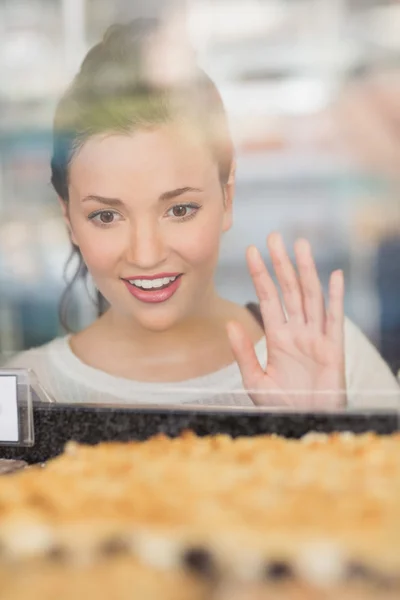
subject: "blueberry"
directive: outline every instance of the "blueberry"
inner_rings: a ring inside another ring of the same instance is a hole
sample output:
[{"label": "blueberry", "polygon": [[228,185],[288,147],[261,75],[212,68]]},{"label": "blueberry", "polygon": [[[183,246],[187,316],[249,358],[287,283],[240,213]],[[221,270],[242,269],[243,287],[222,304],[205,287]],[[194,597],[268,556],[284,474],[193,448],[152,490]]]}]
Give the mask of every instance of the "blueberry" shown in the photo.
[{"label": "blueberry", "polygon": [[51,547],[47,553],[47,558],[51,560],[56,562],[65,560],[67,557],[67,551],[63,546],[56,544]]},{"label": "blueberry", "polygon": [[129,546],[127,542],[123,538],[119,537],[112,537],[102,543],[99,549],[99,553],[104,556],[114,556],[126,553],[129,551]]},{"label": "blueberry", "polygon": [[291,579],[294,575],[293,569],[289,563],[285,561],[281,560],[275,560],[266,564],[264,571],[266,578],[276,581],[281,581]]},{"label": "blueberry", "polygon": [[201,547],[193,547],[186,550],[183,555],[182,558],[183,565],[192,572],[205,577],[211,577],[215,575],[216,569],[212,554],[208,550]]},{"label": "blueberry", "polygon": [[373,571],[368,567],[362,563],[356,562],[351,562],[347,565],[346,572],[346,579],[354,579],[369,580],[374,579],[375,575],[374,571]]},{"label": "blueberry", "polygon": [[391,577],[383,573],[376,569],[369,567],[362,563],[354,561],[349,563],[346,570],[346,578],[349,580],[359,580],[384,588],[389,588],[399,583],[398,582],[395,577]]}]

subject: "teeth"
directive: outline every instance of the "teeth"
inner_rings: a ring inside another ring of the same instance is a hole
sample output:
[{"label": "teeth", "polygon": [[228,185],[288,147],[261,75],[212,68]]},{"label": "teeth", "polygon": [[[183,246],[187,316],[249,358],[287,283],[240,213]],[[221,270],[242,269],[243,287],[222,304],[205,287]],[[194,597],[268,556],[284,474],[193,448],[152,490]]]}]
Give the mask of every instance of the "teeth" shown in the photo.
[{"label": "teeth", "polygon": [[177,277],[169,277],[164,278],[159,278],[151,280],[143,280],[137,279],[133,280],[129,280],[129,282],[137,287],[144,289],[156,289],[168,284],[174,281]]}]

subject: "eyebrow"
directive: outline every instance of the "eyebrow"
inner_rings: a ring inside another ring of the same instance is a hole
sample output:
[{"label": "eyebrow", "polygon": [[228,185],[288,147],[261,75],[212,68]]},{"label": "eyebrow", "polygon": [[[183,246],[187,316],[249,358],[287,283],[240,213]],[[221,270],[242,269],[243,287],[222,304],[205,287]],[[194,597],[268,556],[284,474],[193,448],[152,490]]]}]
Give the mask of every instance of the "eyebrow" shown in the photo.
[{"label": "eyebrow", "polygon": [[[203,190],[199,188],[195,188],[186,186],[186,187],[179,188],[162,193],[159,197],[159,200],[162,201],[170,200],[180,196],[186,193],[191,192],[201,193]],[[119,207],[123,206],[124,204],[121,199],[115,198],[109,198],[96,195],[89,195],[83,198],[82,202],[91,201],[96,201],[102,204],[110,206]]]},{"label": "eyebrow", "polygon": [[123,202],[120,199],[116,198],[110,198],[94,195],[89,195],[85,197],[84,197],[82,201],[82,203],[89,201],[95,201],[105,205],[118,207],[123,206]]}]

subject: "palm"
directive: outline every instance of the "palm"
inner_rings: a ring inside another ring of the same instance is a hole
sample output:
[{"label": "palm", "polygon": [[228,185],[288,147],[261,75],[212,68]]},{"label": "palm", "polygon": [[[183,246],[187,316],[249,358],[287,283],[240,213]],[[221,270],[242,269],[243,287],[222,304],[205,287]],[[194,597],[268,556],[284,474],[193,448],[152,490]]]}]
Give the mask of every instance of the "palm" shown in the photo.
[{"label": "palm", "polygon": [[[288,331],[283,328],[275,330],[269,337],[269,342],[268,362],[266,370],[257,382],[258,398],[255,398],[256,402],[260,401],[263,392],[268,392],[268,396],[273,400],[274,392],[278,391],[277,401],[284,401],[286,405],[296,404],[296,398],[291,399],[290,392],[297,391],[297,399],[300,404],[314,405],[319,399],[329,405],[335,404],[335,398],[338,394],[329,395],[328,390],[341,391],[344,385],[341,366],[341,356],[337,354],[336,346],[322,336],[310,336],[305,328],[300,327],[292,331]],[[323,392],[326,398],[318,398],[318,392]]]},{"label": "palm", "polygon": [[260,303],[267,341],[268,359],[265,370],[261,368],[250,340],[237,324],[229,326],[231,344],[241,370],[244,384],[256,405],[287,406],[298,408],[337,408],[343,405],[345,385],[343,339],[343,283],[341,273],[334,273],[331,278],[329,312],[325,311],[323,295],[308,243],[301,240],[296,246],[296,255],[299,272],[298,278],[286,253],[279,235],[270,236],[269,245],[273,263],[282,290],[287,315],[285,315],[277,290],[261,258],[255,249],[249,249],[248,262]]}]

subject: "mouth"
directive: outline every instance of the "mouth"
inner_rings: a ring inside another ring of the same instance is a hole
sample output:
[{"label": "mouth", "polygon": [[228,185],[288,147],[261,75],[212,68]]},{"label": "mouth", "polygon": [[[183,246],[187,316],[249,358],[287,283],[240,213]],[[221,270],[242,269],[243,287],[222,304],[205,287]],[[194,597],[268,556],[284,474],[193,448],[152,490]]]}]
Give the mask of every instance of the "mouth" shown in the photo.
[{"label": "mouth", "polygon": [[130,294],[138,300],[145,303],[161,303],[167,301],[176,293],[180,286],[181,280],[183,273],[164,273],[151,277],[140,277],[122,279],[126,286]]},{"label": "mouth", "polygon": [[152,292],[168,288],[171,285],[179,278],[182,276],[182,273],[179,274],[158,276],[154,278],[143,278],[125,279],[126,282],[138,289],[145,292]]}]

